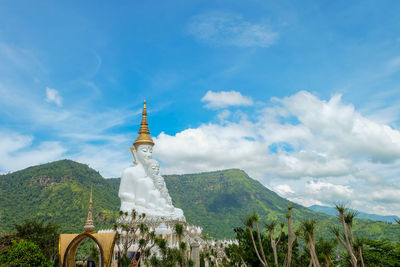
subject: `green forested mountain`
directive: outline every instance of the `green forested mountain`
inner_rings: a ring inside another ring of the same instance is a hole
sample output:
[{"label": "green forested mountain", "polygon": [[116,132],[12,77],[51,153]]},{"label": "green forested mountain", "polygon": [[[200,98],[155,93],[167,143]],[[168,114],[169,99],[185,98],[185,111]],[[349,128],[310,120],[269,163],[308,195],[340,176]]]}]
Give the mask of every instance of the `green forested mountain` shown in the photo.
[{"label": "green forested mountain", "polygon": [[[32,167],[9,174],[0,176],[0,232],[12,230],[13,224],[22,222],[26,218],[32,218],[36,217],[57,222],[65,232],[80,232],[86,220],[90,186],[93,186],[94,215],[94,222],[97,229],[109,227],[114,219],[120,205],[118,190],[120,179],[105,179],[96,171],[83,164],[67,160],[59,161]],[[251,178],[243,171],[235,169],[195,174],[165,176],[166,183],[175,205],[183,209],[188,222],[204,227],[203,233],[208,233],[215,238],[228,238],[234,235],[233,228],[242,225],[244,218],[254,212],[258,213],[263,221],[269,221],[273,220],[284,221],[288,205],[294,206],[294,216],[295,227],[302,220],[306,218],[314,218],[318,220],[318,234],[323,235],[329,234],[329,227],[337,223],[336,218],[321,213],[315,212],[280,197]],[[373,239],[381,239],[398,240],[400,236],[399,226],[362,219],[356,221],[355,233]]]},{"label": "green forested mountain", "polygon": [[41,165],[30,167],[26,169],[5,175],[0,175],[0,232],[8,231],[13,228],[13,224],[22,222],[26,218],[38,218],[46,220],[53,220],[61,225],[63,231],[70,232],[81,231],[86,220],[90,191],[90,187],[93,186],[93,194],[96,226],[101,226],[110,225],[119,207],[119,199],[117,195],[118,189],[118,185],[104,178],[96,171],[90,168],[86,165],[69,160],[62,160]]},{"label": "green forested mountain", "polygon": [[[171,196],[177,206],[183,208],[187,220],[204,227],[203,231],[219,238],[233,236],[233,227],[242,226],[244,218],[254,212],[259,213],[261,221],[265,222],[274,220],[286,222],[287,206],[293,206],[293,214],[294,228],[298,227],[301,221],[308,218],[313,218],[317,220],[317,237],[331,235],[330,229],[334,225],[338,225],[338,218],[321,213],[312,211],[302,206],[284,199],[255,180],[249,177],[244,171],[235,169],[220,171],[196,174],[176,175],[164,176]],[[400,230],[398,226],[382,222],[375,222],[365,219],[355,220],[354,231],[356,235],[372,239],[388,239],[397,242],[400,238]]]}]

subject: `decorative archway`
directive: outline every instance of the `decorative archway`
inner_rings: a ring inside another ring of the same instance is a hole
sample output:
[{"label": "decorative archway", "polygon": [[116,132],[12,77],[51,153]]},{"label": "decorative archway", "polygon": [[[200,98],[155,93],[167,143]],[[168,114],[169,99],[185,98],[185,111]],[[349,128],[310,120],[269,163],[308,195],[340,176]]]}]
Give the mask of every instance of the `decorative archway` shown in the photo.
[{"label": "decorative archway", "polygon": [[109,233],[94,233],[84,232],[80,234],[60,234],[59,245],[60,266],[65,267],[75,267],[75,256],[77,249],[82,242],[83,241],[88,238],[92,239],[98,246],[100,251],[100,263],[99,263],[101,267],[109,267],[111,264],[112,256],[115,243],[115,232]]},{"label": "decorative archway", "polygon": [[94,228],[92,216],[93,203],[92,200],[92,188],[90,194],[89,206],[88,211],[88,215],[86,223],[84,227],[84,232],[80,234],[60,234],[59,243],[59,254],[60,266],[65,267],[75,267],[75,256],[77,249],[82,242],[83,241],[88,238],[92,239],[96,243],[99,248],[100,252],[100,267],[110,267],[115,243],[116,232],[102,233],[94,233]]}]

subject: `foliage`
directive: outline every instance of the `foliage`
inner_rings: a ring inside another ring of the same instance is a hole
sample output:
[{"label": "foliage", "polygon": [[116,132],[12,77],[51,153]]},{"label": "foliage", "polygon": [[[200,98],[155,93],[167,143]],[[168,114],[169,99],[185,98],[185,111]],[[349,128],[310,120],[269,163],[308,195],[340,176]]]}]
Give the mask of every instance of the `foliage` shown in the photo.
[{"label": "foliage", "polygon": [[48,267],[53,266],[46,258],[38,246],[32,242],[27,240],[22,240],[19,242],[15,243],[11,246],[4,252],[0,256],[0,266],[5,266],[26,267],[35,266]]},{"label": "foliage", "polygon": [[54,263],[56,261],[58,254],[59,226],[52,222],[45,223],[44,221],[35,219],[30,220],[28,218],[24,223],[15,225],[16,234],[15,235],[17,238],[22,239],[29,240],[37,245],[48,260]]},{"label": "foliage", "polygon": [[149,225],[145,221],[146,215],[142,214],[138,215],[135,210],[132,210],[130,214],[127,212],[119,211],[119,217],[116,221],[113,226],[115,231],[117,232],[116,237],[116,245],[123,258],[127,257],[128,250],[133,244],[137,244],[137,250],[134,254],[131,261],[133,263],[136,259],[139,263],[144,255],[149,257],[151,249],[156,245],[155,238],[156,240],[155,232],[150,230]]},{"label": "foliage", "polygon": [[96,244],[92,244],[89,249],[89,259],[93,260],[96,264],[96,266],[99,262],[99,256],[100,254],[99,249]]},{"label": "foliage", "polygon": [[320,262],[324,262],[326,267],[327,266],[332,265],[334,260],[335,252],[337,245],[337,240],[335,239],[324,239],[321,237],[316,244],[316,250],[318,254],[318,258]]},{"label": "foliage", "polygon": [[[389,267],[400,266],[400,242],[394,243],[387,240],[375,240],[363,239],[363,253],[364,261],[366,266],[385,266]],[[343,257],[344,258],[343,262],[343,266],[351,266],[349,257],[346,253]]]},{"label": "foliage", "polygon": [[383,241],[363,240],[364,247],[363,252],[364,260],[368,266],[374,265],[379,266],[400,266],[400,242],[393,244],[387,240]]}]

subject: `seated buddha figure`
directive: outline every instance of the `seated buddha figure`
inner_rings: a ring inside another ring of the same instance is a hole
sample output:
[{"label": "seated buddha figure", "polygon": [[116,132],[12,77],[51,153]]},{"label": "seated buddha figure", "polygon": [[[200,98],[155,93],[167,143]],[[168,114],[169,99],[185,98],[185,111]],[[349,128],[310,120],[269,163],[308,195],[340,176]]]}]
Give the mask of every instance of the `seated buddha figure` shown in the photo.
[{"label": "seated buddha figure", "polygon": [[[148,216],[153,217],[161,217],[173,220],[184,220],[183,211],[180,209],[174,208],[163,179],[159,174],[159,165],[157,161],[152,159],[152,155],[154,143],[149,133],[147,118],[146,103],[144,103],[141,126],[139,130],[139,135],[133,144],[131,150],[135,160],[133,166],[125,169],[122,175],[119,191],[119,196],[121,200],[121,210],[129,213],[134,209],[139,214],[144,213]],[[164,183],[162,187],[155,183]]]},{"label": "seated buddha figure", "polygon": [[159,174],[160,165],[159,165],[158,161],[157,161],[153,159],[149,160],[148,170],[147,174],[152,178],[156,191],[160,193],[161,199],[161,203],[158,204],[163,207],[167,210],[180,217],[183,217],[183,211],[180,209],[173,206],[171,197],[170,196],[163,177]]}]

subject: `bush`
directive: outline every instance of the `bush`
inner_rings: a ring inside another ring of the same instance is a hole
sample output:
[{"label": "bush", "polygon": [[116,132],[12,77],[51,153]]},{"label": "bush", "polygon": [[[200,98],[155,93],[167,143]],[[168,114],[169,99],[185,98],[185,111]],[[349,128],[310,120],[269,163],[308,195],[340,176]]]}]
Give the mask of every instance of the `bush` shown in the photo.
[{"label": "bush", "polygon": [[21,240],[20,242],[14,244],[10,247],[4,253],[0,255],[0,266],[26,267],[34,266],[47,267],[51,267],[52,265],[45,257],[40,249],[37,245],[30,241],[25,240]]}]

